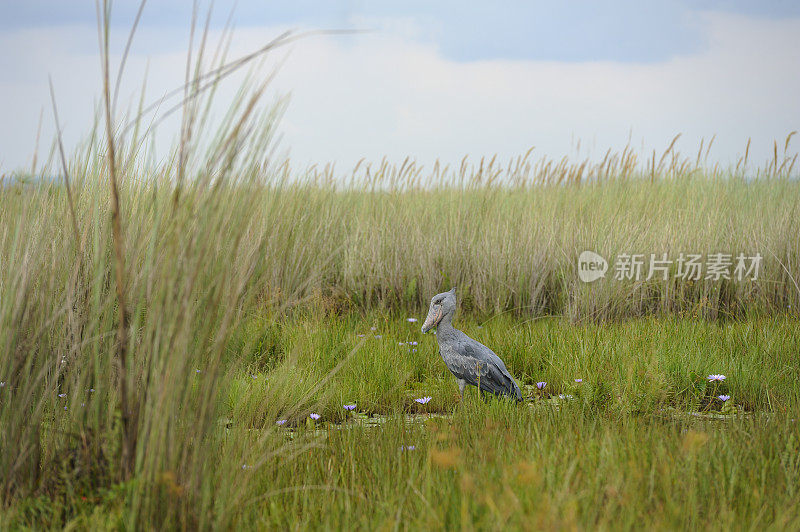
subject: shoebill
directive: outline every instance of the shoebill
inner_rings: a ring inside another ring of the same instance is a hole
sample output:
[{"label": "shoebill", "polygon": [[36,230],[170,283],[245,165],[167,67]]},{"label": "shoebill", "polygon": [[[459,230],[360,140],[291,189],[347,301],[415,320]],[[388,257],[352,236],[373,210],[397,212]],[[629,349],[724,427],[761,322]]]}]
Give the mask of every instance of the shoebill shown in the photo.
[{"label": "shoebill", "polygon": [[435,295],[432,299],[427,317],[422,327],[423,334],[435,328],[441,356],[450,372],[456,377],[462,399],[466,384],[478,387],[483,391],[499,396],[505,396],[522,401],[521,391],[511,376],[502,360],[490,349],[453,327],[452,322],[457,302],[454,288],[449,291]]}]

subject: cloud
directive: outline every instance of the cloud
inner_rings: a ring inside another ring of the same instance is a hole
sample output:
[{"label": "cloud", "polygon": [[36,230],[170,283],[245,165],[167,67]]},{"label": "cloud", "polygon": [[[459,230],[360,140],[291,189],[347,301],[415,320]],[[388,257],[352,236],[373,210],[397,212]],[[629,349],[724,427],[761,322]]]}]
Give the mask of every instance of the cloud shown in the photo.
[{"label": "cloud", "polygon": [[[283,124],[283,146],[289,149],[296,165],[336,161],[341,171],[363,158],[400,160],[408,155],[430,165],[435,158],[454,163],[464,155],[513,157],[536,145],[536,153],[553,157],[576,153],[577,140],[581,139],[581,154],[601,158],[608,147],[620,149],[631,139],[634,148],[663,150],[675,134],[684,133],[678,146],[688,152],[696,151],[702,137],[717,135],[711,159],[729,163],[742,152],[748,137],[752,137],[751,160],[768,158],[773,141],[800,127],[800,72],[800,19],[765,19],[707,11],[696,16],[707,44],[703,49],[655,63],[506,60],[456,61],[448,58],[435,43],[416,38],[412,19],[379,20],[382,31],[356,37],[308,39],[294,45],[275,82],[276,92],[292,91],[292,99]],[[92,110],[99,86],[98,61],[91,48],[97,34],[88,25],[55,28],[22,30],[0,35],[0,47],[18,51],[5,57],[0,67],[0,104],[4,123],[0,131],[0,164],[5,169],[27,164],[31,155],[40,109],[47,106],[46,73],[53,73],[70,144],[91,125]],[[145,68],[149,68],[149,93],[151,98],[182,82],[184,65],[183,44],[171,30],[151,28],[136,42],[147,42],[146,53],[132,56],[123,94],[126,102],[140,85]],[[280,31],[279,27],[248,27],[236,31],[230,55],[235,56],[257,48]],[[217,101],[219,115],[236,90],[235,83],[225,87]],[[162,155],[174,132],[163,126],[158,144]],[[276,63],[275,58],[262,67],[266,74]]]}]

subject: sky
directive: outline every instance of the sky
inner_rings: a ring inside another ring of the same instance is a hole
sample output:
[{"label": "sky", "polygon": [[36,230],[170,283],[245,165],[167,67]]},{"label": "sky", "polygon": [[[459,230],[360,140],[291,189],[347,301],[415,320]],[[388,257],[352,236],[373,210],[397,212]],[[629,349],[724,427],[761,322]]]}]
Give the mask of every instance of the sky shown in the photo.
[{"label": "sky", "polygon": [[[277,69],[268,99],[291,95],[280,126],[280,147],[297,166],[335,162],[340,170],[351,168],[360,159],[401,161],[408,155],[423,164],[460,161],[464,155],[514,157],[533,147],[539,156],[601,159],[607,149],[664,150],[679,132],[678,150],[694,154],[702,141],[716,135],[710,161],[733,164],[752,137],[751,160],[758,162],[770,158],[773,144],[800,126],[800,3],[785,1],[658,1],[470,2],[409,0],[401,3],[373,0],[312,2],[307,0],[215,2],[210,20],[212,42],[219,39],[227,20],[235,25],[229,58],[255,50],[286,29],[365,29],[356,35],[309,37],[273,54],[254,75],[266,78]],[[30,167],[41,115],[40,161],[55,138],[47,77],[53,78],[66,147],[73,150],[90,130],[101,86],[94,1],[31,0],[0,3],[0,173]],[[192,10],[191,0],[149,1],[146,6],[123,80],[120,104],[135,107],[146,75],[146,101],[154,101],[182,83]],[[116,0],[112,13],[112,59],[118,59],[139,1]],[[155,144],[159,156],[166,156],[177,133],[177,120],[161,125]],[[233,78],[223,86],[213,105],[220,116],[233,99],[241,79]],[[210,4],[199,3],[203,18]]]}]

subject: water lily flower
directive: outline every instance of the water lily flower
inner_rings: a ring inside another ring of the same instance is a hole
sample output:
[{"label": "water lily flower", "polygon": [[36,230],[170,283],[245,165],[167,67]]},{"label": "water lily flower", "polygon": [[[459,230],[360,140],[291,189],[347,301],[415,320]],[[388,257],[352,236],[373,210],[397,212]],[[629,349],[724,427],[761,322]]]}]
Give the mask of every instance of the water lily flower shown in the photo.
[{"label": "water lily flower", "polygon": [[316,421],[316,420],[320,419],[321,416],[319,414],[315,413],[311,413],[309,417],[314,420]]},{"label": "water lily flower", "polygon": [[407,321],[411,323],[414,323],[418,321],[416,318],[407,318]]},{"label": "water lily flower", "polygon": [[730,395],[719,395],[718,397],[721,401],[725,402],[730,399]]},{"label": "water lily flower", "polygon": [[287,419],[281,419],[276,421],[276,425],[284,425],[287,421]]},{"label": "water lily flower", "polygon": [[717,374],[712,374],[707,376],[707,378],[709,382],[718,381],[720,382],[725,380],[726,376],[725,375]]},{"label": "water lily flower", "polygon": [[547,384],[548,383],[543,381],[541,382],[537,382],[536,385],[537,389],[541,389],[540,390],[545,388]]},{"label": "water lily flower", "polygon": [[355,404],[345,404],[347,405],[343,405],[343,408],[348,411],[351,411],[355,409],[357,405]]},{"label": "water lily flower", "polygon": [[429,396],[425,396],[425,397],[415,399],[416,402],[420,404],[426,404],[433,398]]}]

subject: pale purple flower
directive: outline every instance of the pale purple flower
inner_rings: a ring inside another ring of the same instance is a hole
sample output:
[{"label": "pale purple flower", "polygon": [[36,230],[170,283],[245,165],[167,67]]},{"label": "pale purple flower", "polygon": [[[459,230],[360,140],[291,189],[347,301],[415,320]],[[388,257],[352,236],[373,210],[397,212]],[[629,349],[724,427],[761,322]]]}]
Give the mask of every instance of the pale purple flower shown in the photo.
[{"label": "pale purple flower", "polygon": [[315,413],[311,413],[309,417],[314,420],[316,421],[316,420],[320,419],[321,416],[319,414]]},{"label": "pale purple flower", "polygon": [[575,383],[582,383],[583,379],[581,378],[578,378],[574,379]]},{"label": "pale purple flower", "polygon": [[412,349],[412,352],[417,352],[417,351],[416,347],[415,349]]},{"label": "pale purple flower", "polygon": [[407,345],[416,346],[418,345],[418,342],[414,341],[413,341],[406,342],[409,344]]},{"label": "pale purple flower", "polygon": [[95,392],[95,389],[94,388],[90,388],[89,391],[91,393]]},{"label": "pale purple flower", "polygon": [[725,380],[726,376],[725,375],[717,374],[712,374],[707,376],[707,378],[709,382],[718,381],[720,382]]},{"label": "pale purple flower", "polygon": [[62,398],[66,397],[66,393],[62,393],[58,394],[59,399],[60,398]]},{"label": "pale purple flower", "polygon": [[68,410],[67,406],[64,406],[64,410],[67,411]]},{"label": "pale purple flower", "polygon": [[197,374],[201,373],[201,370],[199,369],[197,369],[195,370]]},{"label": "pale purple flower", "polygon": [[243,471],[244,470],[248,468],[248,465],[247,464],[243,464],[242,467]]},{"label": "pale purple flower", "polygon": [[355,409],[357,405],[355,404],[345,404],[347,405],[343,405],[343,408],[348,411],[351,411]]},{"label": "pale purple flower", "polygon": [[426,404],[433,398],[429,396],[425,396],[425,397],[415,399],[416,402],[420,404]]},{"label": "pale purple flower", "polygon": [[416,446],[414,445],[410,445],[408,446],[401,446],[400,449],[401,451],[405,450],[412,451],[416,449]]},{"label": "pale purple flower", "polygon": [[559,399],[566,399],[570,400],[574,398],[574,396],[570,394],[559,394]]},{"label": "pale purple flower", "polygon": [[377,339],[381,339],[382,337],[382,335],[378,335],[380,334],[373,336]]},{"label": "pale purple flower", "polygon": [[729,400],[730,399],[730,395],[726,395],[722,394],[724,395],[719,395],[718,398],[723,402],[725,402]]},{"label": "pale purple flower", "polygon": [[281,419],[276,421],[276,425],[284,425],[287,421],[287,419]]},{"label": "pale purple flower", "polygon": [[364,334],[358,334],[357,337],[362,338],[366,337],[365,336]]},{"label": "pale purple flower", "polygon": [[407,318],[407,321],[411,323],[414,323],[418,321],[416,318]]},{"label": "pale purple flower", "polygon": [[376,331],[377,329],[377,327],[374,327],[374,326],[369,329],[372,331]]},{"label": "pale purple flower", "polygon": [[256,379],[258,378],[257,375],[253,374],[251,374],[252,379]]},{"label": "pale purple flower", "polygon": [[540,390],[545,388],[547,384],[548,383],[543,381],[541,382],[537,382],[536,385],[537,389],[541,389]]}]

